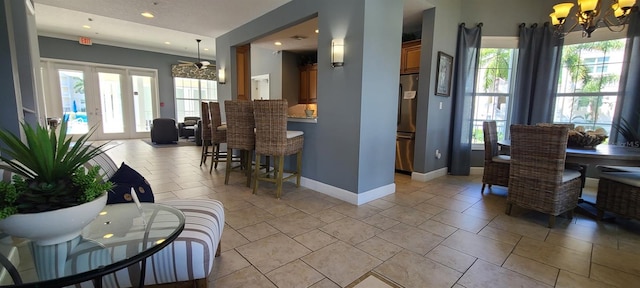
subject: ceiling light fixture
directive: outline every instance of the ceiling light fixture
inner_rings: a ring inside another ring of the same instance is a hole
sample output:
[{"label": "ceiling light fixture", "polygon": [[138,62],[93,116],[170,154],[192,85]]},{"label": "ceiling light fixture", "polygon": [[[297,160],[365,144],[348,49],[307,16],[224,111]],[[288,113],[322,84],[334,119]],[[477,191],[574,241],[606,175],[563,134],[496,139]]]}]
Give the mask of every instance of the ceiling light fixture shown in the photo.
[{"label": "ceiling light fixture", "polygon": [[169,45],[172,43],[167,41],[165,42],[164,43],[164,44]]},{"label": "ceiling light fixture", "polygon": [[315,33],[318,34],[319,32],[318,28],[317,30],[316,28]]},{"label": "ceiling light fixture", "polygon": [[[602,17],[598,18],[601,11],[601,0],[577,0],[578,6],[578,10],[574,15],[576,19],[574,19],[575,23],[571,27],[565,31],[564,25],[566,20],[569,16],[574,3],[561,3],[553,6],[554,12],[550,14],[551,22],[556,27],[556,32],[563,37],[580,25],[584,36],[591,37],[592,32],[603,25],[613,32],[621,32],[625,27],[630,17],[627,17],[635,6],[635,0],[613,0],[613,4],[610,9],[606,9]],[[619,26],[619,28],[614,28],[614,26]]]},{"label": "ceiling light fixture", "polygon": [[273,45],[280,46],[283,44],[281,42],[277,41],[273,43],[275,44]]},{"label": "ceiling light fixture", "polygon": [[308,37],[297,35],[295,35],[291,37],[292,39],[297,40],[303,40],[307,38]]},{"label": "ceiling light fixture", "polygon": [[88,25],[83,25],[82,28],[89,29],[92,27]]},{"label": "ceiling light fixture", "polygon": [[141,15],[146,18],[153,18],[155,17],[152,13],[148,12],[142,12]]}]

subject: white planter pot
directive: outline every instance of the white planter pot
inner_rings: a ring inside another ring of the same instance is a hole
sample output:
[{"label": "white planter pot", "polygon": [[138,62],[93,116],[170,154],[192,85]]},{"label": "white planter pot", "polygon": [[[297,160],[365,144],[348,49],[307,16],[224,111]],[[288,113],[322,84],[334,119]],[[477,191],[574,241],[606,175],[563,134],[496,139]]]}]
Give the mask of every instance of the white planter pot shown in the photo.
[{"label": "white planter pot", "polygon": [[106,192],[104,195],[90,202],[67,208],[38,213],[16,214],[0,221],[0,229],[7,234],[17,237],[30,239],[38,245],[49,245],[61,243],[72,239],[80,235],[83,228],[96,218],[106,204],[107,198]]}]

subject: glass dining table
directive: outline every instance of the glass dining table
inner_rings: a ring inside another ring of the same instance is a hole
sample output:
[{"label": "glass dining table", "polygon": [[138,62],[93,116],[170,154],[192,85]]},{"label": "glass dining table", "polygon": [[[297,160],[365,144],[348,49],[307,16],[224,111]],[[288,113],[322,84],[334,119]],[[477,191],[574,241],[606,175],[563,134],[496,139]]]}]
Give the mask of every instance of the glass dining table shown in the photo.
[{"label": "glass dining table", "polygon": [[64,243],[43,246],[37,245],[27,239],[15,238],[5,235],[0,238],[0,286],[10,285],[12,287],[61,287],[93,280],[93,287],[100,287],[105,283],[116,283],[112,273],[125,268],[137,270],[139,284],[132,280],[132,286],[143,287],[146,266],[146,259],[165,247],[177,238],[184,228],[185,220],[183,213],[177,209],[166,205],[151,203],[143,203],[139,206],[133,203],[107,205],[95,220],[84,228],[80,236]]}]

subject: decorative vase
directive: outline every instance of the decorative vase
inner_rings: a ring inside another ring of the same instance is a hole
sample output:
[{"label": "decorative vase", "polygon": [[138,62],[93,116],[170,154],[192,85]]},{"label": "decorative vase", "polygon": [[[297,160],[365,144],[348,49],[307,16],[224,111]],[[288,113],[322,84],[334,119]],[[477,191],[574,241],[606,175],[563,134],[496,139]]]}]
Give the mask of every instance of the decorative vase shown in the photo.
[{"label": "decorative vase", "polygon": [[307,110],[304,110],[306,117],[309,118],[313,117],[314,111],[316,110],[305,109]]},{"label": "decorative vase", "polygon": [[83,228],[96,218],[105,206],[107,199],[107,193],[102,196],[97,198],[90,202],[75,206],[51,211],[37,213],[15,214],[8,217],[0,221],[0,229],[9,235],[32,240],[39,246],[58,244],[75,238],[80,235]]}]

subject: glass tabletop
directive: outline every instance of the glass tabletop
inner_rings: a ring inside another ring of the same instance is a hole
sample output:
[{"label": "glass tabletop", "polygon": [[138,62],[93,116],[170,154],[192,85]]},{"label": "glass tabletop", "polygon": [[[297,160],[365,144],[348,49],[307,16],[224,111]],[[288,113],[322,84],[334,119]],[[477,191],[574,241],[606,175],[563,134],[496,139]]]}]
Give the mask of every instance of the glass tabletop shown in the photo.
[{"label": "glass tabletop", "polygon": [[[184,228],[184,215],[180,210],[166,205],[150,203],[143,203],[139,209],[136,204],[123,204],[107,205],[96,219],[84,228],[80,236],[67,242],[54,245],[40,246],[26,239],[8,237],[0,238],[0,286],[23,283],[17,287],[38,285],[42,287],[51,286],[64,286],[91,280],[137,263],[160,250],[173,241]],[[20,280],[13,280],[18,276]]]}]

